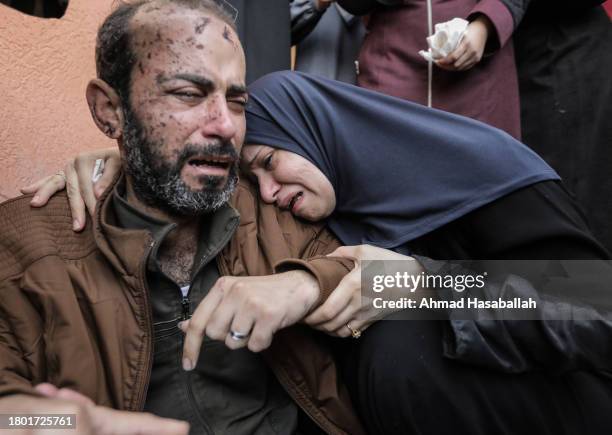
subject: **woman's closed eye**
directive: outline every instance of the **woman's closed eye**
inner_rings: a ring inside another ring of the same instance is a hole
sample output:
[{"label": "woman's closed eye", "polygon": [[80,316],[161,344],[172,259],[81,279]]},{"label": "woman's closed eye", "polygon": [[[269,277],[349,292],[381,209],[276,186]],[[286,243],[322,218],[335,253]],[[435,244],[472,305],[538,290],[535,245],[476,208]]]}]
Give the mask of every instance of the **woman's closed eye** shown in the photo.
[{"label": "woman's closed eye", "polygon": [[263,161],[263,168],[267,170],[271,170],[272,166],[272,161],[274,152],[272,152],[265,156],[265,157]]}]

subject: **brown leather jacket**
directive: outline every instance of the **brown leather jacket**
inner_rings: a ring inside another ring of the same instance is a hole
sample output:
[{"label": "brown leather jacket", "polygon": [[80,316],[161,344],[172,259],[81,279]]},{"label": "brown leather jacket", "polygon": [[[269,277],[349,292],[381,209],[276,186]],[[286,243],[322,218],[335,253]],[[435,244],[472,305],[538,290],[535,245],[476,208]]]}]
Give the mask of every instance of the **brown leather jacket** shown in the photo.
[{"label": "brown leather jacket", "polygon": [[[0,397],[16,393],[35,394],[32,385],[45,382],[78,390],[99,404],[125,410],[142,410],[152,365],[152,321],[145,276],[145,264],[152,242],[148,232],[122,229],[114,225],[110,188],[102,198],[94,219],[81,234],[72,232],[69,206],[65,195],[57,195],[42,210],[29,207],[30,197],[15,198],[0,205],[0,378]],[[262,275],[274,273],[275,267],[303,267],[312,271],[320,282],[323,300],[352,266],[345,260],[320,257],[338,247],[338,241],[319,225],[310,225],[297,221],[288,213],[259,202],[251,186],[242,181],[231,203],[241,215],[241,222],[232,240],[217,259],[221,275]],[[281,383],[298,405],[328,434],[364,434],[352,407],[345,387],[340,384],[332,358],[328,351],[313,339],[311,330],[303,326],[295,326],[279,332],[264,356]]]}]

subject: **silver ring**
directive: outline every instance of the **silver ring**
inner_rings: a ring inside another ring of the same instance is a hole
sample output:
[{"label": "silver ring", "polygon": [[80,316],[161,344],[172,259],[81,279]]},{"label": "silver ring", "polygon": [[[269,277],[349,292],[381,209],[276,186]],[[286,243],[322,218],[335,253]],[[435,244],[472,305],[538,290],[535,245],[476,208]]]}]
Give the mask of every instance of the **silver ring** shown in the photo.
[{"label": "silver ring", "polygon": [[248,333],[242,333],[231,330],[230,329],[229,335],[230,333],[230,337],[234,340],[239,341],[246,339],[250,334]]}]

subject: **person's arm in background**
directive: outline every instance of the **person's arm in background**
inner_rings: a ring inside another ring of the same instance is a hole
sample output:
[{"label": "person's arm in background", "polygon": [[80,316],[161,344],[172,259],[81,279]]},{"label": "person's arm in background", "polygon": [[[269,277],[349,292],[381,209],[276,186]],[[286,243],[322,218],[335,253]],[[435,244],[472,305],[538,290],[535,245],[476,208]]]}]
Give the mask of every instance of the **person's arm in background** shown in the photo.
[{"label": "person's arm in background", "polygon": [[514,31],[519,26],[532,0],[500,0],[510,13],[513,19],[513,23]]},{"label": "person's arm in background", "polygon": [[304,38],[310,34],[315,27],[326,10],[334,0],[290,0],[291,32],[291,45],[298,45]]},{"label": "person's arm in background", "polygon": [[[516,273],[509,274],[506,279],[492,280],[485,291],[491,300],[504,295],[536,299],[539,320],[461,320],[451,314],[444,343],[445,357],[510,373],[518,373],[543,369],[558,373],[579,369],[596,370],[612,370],[612,265],[610,255],[592,235],[576,203],[557,182],[542,182],[508,195],[457,220],[451,228],[421,241],[422,246],[462,235],[467,238],[464,244],[474,250],[469,256],[481,259],[506,259],[504,265],[515,266],[514,260],[526,260]],[[428,271],[436,264],[417,257]],[[437,254],[428,252],[427,255],[442,258]],[[454,268],[452,273],[464,273]]]},{"label": "person's arm in background", "polygon": [[516,27],[531,0],[493,0],[481,0],[472,9],[466,18],[470,23],[458,46],[452,53],[436,62],[439,67],[451,71],[465,71],[479,63],[484,56],[494,55],[500,49],[506,45],[511,38]]},{"label": "person's arm in background", "polygon": [[386,4],[390,2],[382,0],[337,0],[337,3],[344,9],[348,12],[354,15],[358,16],[365,15],[371,12],[378,7]]}]

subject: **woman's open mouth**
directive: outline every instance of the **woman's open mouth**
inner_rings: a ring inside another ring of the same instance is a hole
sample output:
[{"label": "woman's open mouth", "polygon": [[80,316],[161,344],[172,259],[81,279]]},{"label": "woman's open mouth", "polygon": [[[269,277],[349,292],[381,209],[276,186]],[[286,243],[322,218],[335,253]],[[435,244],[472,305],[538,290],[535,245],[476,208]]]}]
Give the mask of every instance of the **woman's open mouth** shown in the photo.
[{"label": "woman's open mouth", "polygon": [[298,202],[303,196],[303,192],[299,192],[294,195],[290,202],[288,206],[288,209],[293,212],[297,211],[294,208]]}]

